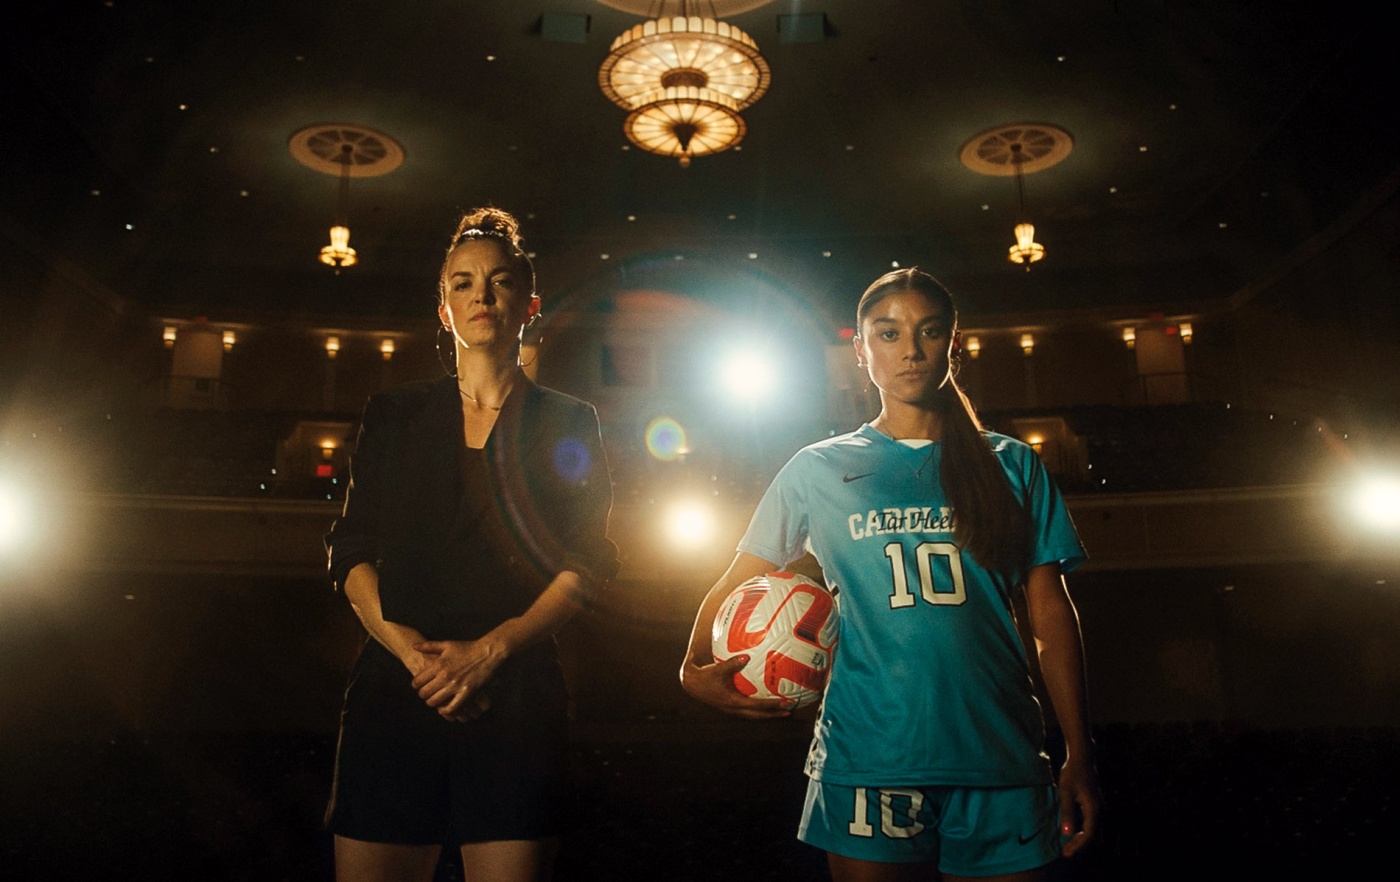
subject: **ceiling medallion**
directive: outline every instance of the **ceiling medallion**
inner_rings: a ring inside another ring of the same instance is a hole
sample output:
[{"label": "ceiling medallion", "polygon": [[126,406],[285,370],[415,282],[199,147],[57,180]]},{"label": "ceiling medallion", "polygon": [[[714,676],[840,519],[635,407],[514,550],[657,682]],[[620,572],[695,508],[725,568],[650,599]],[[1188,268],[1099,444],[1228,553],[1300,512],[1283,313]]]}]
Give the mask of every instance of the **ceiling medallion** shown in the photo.
[{"label": "ceiling medallion", "polygon": [[973,136],[960,148],[960,159],[967,168],[980,174],[995,176],[1011,176],[1036,173],[1057,164],[1069,155],[1073,147],[1073,138],[1068,131],[1056,125],[1045,123],[1014,123],[995,127]]},{"label": "ceiling medallion", "polygon": [[346,123],[321,123],[304,127],[290,135],[288,142],[289,152],[302,164],[324,174],[340,177],[348,166],[350,177],[375,177],[394,171],[402,164],[405,154],[401,145],[389,135],[364,126]]},{"label": "ceiling medallion", "polygon": [[597,76],[603,94],[629,113],[623,127],[630,141],[643,149],[659,155],[677,157],[684,168],[694,156],[721,152],[739,143],[747,130],[738,112],[754,103],[766,92],[772,75],[754,40],[742,30],[712,17],[690,15],[691,3],[681,0],[677,16],[663,16],[634,26],[614,40]]}]

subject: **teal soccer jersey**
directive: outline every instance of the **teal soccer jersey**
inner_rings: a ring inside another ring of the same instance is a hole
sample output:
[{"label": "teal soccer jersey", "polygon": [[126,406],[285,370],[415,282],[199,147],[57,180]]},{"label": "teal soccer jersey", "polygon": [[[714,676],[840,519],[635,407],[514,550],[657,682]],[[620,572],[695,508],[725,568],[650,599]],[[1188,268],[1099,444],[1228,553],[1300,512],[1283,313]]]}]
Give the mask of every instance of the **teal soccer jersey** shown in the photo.
[{"label": "teal soccer jersey", "polygon": [[[760,502],[738,549],[783,565],[811,548],[840,603],[840,642],[806,766],[810,777],[841,785],[876,786],[951,784],[982,787],[1031,785],[1050,782],[1049,763],[1043,749],[1044,723],[1012,612],[1012,594],[1019,580],[984,570],[954,542],[952,513],[939,481],[941,443],[912,448],[864,424],[858,431],[807,446],[783,467]],[[1084,552],[1061,497],[1032,448],[1010,437],[987,433],[995,455],[1032,522],[1031,566],[1055,562],[1066,572],[1084,560]]]}]

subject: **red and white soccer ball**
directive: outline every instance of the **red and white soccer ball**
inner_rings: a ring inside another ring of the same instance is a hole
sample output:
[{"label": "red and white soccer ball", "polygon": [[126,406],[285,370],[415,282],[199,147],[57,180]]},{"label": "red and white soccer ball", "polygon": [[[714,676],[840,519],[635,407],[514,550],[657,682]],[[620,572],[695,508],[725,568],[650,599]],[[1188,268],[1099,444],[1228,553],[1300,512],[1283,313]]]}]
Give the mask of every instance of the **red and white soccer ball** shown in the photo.
[{"label": "red and white soccer ball", "polygon": [[751,659],[735,676],[735,684],[742,694],[762,698],[786,697],[800,707],[820,700],[828,679],[837,641],[838,607],[830,591],[801,575],[788,572],[775,572],[748,580],[736,588],[723,603],[712,626],[712,648],[715,659],[720,661],[745,653]]}]

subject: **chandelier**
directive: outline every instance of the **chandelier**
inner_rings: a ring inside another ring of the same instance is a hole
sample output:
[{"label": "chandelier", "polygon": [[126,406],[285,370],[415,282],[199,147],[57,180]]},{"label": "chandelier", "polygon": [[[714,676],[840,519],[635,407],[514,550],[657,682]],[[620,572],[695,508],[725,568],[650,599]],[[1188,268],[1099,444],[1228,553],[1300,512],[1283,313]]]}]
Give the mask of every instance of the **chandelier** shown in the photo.
[{"label": "chandelier", "polygon": [[404,158],[403,148],[390,136],[357,124],[341,123],[327,123],[308,126],[293,133],[288,142],[290,153],[302,164],[316,171],[339,177],[334,223],[329,232],[330,244],[320,249],[318,256],[320,262],[334,268],[337,274],[342,267],[353,266],[359,260],[356,251],[349,246],[348,205],[350,177],[372,177],[386,174],[398,168]]},{"label": "chandelier", "polygon": [[350,145],[345,145],[345,149],[340,160],[342,168],[338,193],[335,223],[330,229],[330,244],[320,250],[319,259],[321,263],[334,267],[338,273],[340,268],[354,265],[357,261],[357,253],[349,244],[350,231],[346,223],[346,204],[348,200],[350,160]]},{"label": "chandelier", "polygon": [[709,16],[694,15],[689,0],[680,0],[676,15],[667,16],[662,2],[659,17],[631,27],[614,40],[597,76],[603,95],[629,112],[623,128],[630,141],[648,152],[678,158],[682,167],[688,166],[692,157],[721,152],[741,142],[747,129],[739,112],[756,101],[766,92],[772,75],[754,40],[745,32],[715,18],[712,3]]},{"label": "chandelier", "polygon": [[1045,258],[1046,248],[1035,241],[1035,227],[1026,218],[1023,175],[1041,171],[1059,163],[1072,152],[1073,139],[1069,132],[1056,125],[1047,123],[1013,123],[996,127],[979,133],[964,143],[960,152],[960,159],[964,166],[977,173],[992,176],[1015,176],[1018,201],[1018,222],[1013,230],[1017,243],[1009,248],[1007,260],[1030,269],[1030,264]]},{"label": "chandelier", "polygon": [[1024,263],[1028,272],[1031,264],[1040,260],[1046,255],[1044,246],[1034,241],[1035,227],[1025,219],[1025,209],[1021,153],[1019,144],[1012,144],[1011,148],[1014,154],[1013,162],[1015,166],[1019,211],[1021,221],[1013,228],[1017,243],[1010,247],[1008,257],[1010,261],[1019,265]]}]

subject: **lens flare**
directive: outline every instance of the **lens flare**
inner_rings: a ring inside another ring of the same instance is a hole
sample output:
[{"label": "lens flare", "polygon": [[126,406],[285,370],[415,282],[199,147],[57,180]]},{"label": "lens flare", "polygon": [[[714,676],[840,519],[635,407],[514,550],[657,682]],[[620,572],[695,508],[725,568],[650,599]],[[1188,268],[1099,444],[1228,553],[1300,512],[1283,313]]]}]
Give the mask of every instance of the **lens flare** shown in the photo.
[{"label": "lens flare", "polygon": [[674,461],[689,452],[685,430],[679,423],[668,417],[658,417],[648,424],[645,434],[645,444],[650,454],[658,460],[669,462]]},{"label": "lens flare", "polygon": [[579,439],[570,437],[562,439],[556,444],[552,452],[552,465],[557,474],[568,482],[578,482],[587,476],[591,469],[591,455],[587,446]]}]

